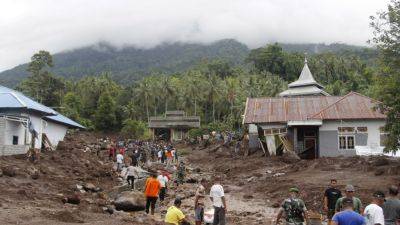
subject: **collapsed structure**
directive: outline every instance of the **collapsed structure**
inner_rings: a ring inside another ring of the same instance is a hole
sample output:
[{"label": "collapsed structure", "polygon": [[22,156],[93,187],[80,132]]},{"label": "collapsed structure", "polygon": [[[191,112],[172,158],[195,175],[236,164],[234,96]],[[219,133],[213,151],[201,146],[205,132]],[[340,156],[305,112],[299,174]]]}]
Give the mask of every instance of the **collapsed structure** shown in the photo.
[{"label": "collapsed structure", "polygon": [[148,126],[153,136],[153,140],[156,139],[162,139],[166,141],[178,141],[182,140],[186,138],[190,129],[195,128],[200,128],[200,116],[186,116],[184,111],[167,111],[164,116],[154,117],[150,117]]},{"label": "collapsed structure", "polygon": [[69,128],[85,129],[83,126],[68,118],[62,115],[56,111],[37,102],[19,92],[0,85],[0,155],[6,155],[25,154],[33,141],[34,145],[34,148],[41,149],[44,147],[55,148],[64,137]]},{"label": "collapsed structure", "polygon": [[385,135],[383,129],[387,116],[376,110],[376,106],[380,102],[355,92],[351,92],[344,96],[331,96],[323,90],[323,86],[316,82],[311,73],[306,60],[298,80],[289,84],[288,89],[280,93],[278,97],[252,98],[247,99],[243,123],[249,126],[250,137],[260,137],[271,155],[276,154],[277,145],[282,145],[284,149],[296,152],[300,157],[311,159],[325,156],[332,157],[341,155],[348,156],[359,154],[383,154]]}]

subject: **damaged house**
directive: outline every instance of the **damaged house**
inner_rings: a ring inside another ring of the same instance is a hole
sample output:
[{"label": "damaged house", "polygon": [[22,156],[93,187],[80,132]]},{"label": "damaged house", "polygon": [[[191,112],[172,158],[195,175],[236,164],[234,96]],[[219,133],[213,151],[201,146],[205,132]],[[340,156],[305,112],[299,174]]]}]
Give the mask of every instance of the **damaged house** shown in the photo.
[{"label": "damaged house", "polygon": [[200,116],[186,116],[185,111],[167,111],[164,116],[154,117],[150,117],[148,125],[153,137],[153,140],[160,140],[160,139],[171,142],[183,140],[188,137],[188,131],[193,128],[200,128]]},{"label": "damaged house", "polygon": [[316,82],[305,60],[305,64],[298,80],[289,84],[288,89],[280,93],[278,97],[252,98],[247,99],[243,123],[248,126],[250,137],[259,137],[263,147],[271,155],[275,155],[278,148],[296,152],[302,158],[311,159],[321,157],[327,157],[378,154],[383,154],[385,134],[382,129],[385,125],[386,116],[375,109],[379,102],[355,92],[351,92],[344,96],[331,96],[325,91],[323,86]]},{"label": "damaged house", "polygon": [[0,87],[0,155],[6,155],[25,154],[34,139],[35,148],[40,149],[45,147],[55,149],[59,141],[63,140],[66,133],[69,128],[80,129],[84,129],[83,126],[64,116],[52,109],[37,102],[17,91],[1,86]]}]

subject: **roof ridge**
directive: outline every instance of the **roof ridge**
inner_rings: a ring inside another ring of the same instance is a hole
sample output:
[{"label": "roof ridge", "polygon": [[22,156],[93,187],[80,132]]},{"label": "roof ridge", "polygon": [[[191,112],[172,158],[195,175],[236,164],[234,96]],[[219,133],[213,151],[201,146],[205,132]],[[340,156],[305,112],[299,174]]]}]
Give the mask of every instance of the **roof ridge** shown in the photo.
[{"label": "roof ridge", "polygon": [[318,112],[309,117],[309,118],[313,118],[335,105],[341,101],[347,98],[352,95],[357,95],[361,97],[366,98],[372,101],[380,102],[380,101],[373,99],[367,96],[366,96],[354,91],[350,91],[350,92],[339,99],[333,103],[325,107]]}]

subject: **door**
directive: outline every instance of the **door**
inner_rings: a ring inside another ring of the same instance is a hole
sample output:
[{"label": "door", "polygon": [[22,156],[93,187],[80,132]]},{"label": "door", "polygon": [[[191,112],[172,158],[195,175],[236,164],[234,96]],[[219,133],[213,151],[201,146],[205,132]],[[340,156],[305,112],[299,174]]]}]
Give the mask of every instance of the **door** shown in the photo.
[{"label": "door", "polygon": [[313,159],[317,158],[317,139],[313,137],[306,137],[308,138],[304,138],[304,153],[306,153],[304,157],[307,159]]}]

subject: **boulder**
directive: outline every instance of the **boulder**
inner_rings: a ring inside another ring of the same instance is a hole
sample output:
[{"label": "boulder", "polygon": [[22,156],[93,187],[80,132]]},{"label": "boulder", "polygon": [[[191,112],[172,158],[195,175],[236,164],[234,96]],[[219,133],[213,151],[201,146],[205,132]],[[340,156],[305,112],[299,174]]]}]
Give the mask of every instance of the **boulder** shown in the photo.
[{"label": "boulder", "polygon": [[145,198],[142,192],[136,191],[125,191],[116,197],[114,204],[116,208],[116,210],[131,211],[141,211],[145,209]]},{"label": "boulder", "polygon": [[3,172],[1,168],[0,170],[0,177],[4,176],[3,175]]},{"label": "boulder", "polygon": [[373,162],[374,166],[382,166],[389,165],[390,163],[390,161],[386,158],[381,157],[379,158],[378,158]]},{"label": "boulder", "polygon": [[384,174],[385,173],[385,169],[383,168],[377,168],[375,172],[375,176],[379,176]]},{"label": "boulder", "polygon": [[83,185],[83,189],[86,191],[97,192],[101,191],[101,188],[97,187],[92,183],[87,183]]},{"label": "boulder", "polygon": [[2,171],[5,176],[14,177],[16,176],[16,167],[12,166],[6,166],[8,167],[4,167],[3,166]]}]

